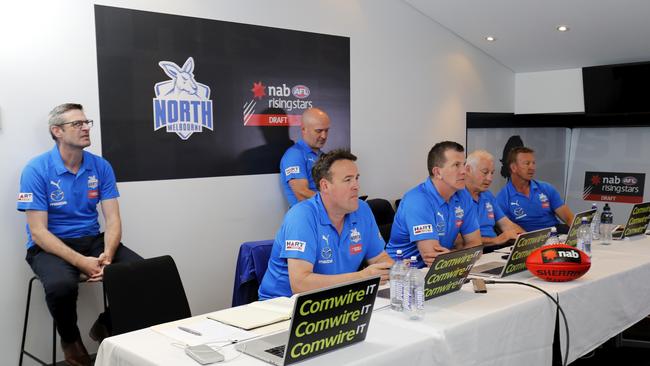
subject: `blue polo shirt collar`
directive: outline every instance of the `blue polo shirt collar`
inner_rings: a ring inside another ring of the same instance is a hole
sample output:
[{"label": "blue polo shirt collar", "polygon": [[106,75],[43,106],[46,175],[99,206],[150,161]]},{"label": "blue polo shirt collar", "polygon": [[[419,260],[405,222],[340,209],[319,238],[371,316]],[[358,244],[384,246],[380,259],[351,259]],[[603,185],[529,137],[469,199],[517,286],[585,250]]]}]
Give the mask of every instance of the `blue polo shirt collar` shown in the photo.
[{"label": "blue polo shirt collar", "polygon": [[439,207],[445,204],[452,204],[456,205],[459,200],[458,193],[459,195],[460,190],[453,193],[448,202],[444,200],[444,199],[437,190],[432,181],[430,177],[425,180],[425,189],[429,196],[435,200],[438,207]]},{"label": "blue polo shirt collar", "polygon": [[531,180],[530,183],[530,192],[528,197],[527,197],[516,189],[513,184],[511,180],[508,180],[507,187],[508,190],[511,195],[520,195],[525,197],[529,199],[534,196],[533,195],[534,190],[535,192],[540,191],[539,186],[539,185],[535,180]]},{"label": "blue polo shirt collar", "polygon": [[318,153],[314,152],[310,146],[302,139],[301,139],[295,144],[302,150],[307,153],[310,153],[316,156],[318,156],[320,152],[320,149]]},{"label": "blue polo shirt collar", "polygon": [[[320,191],[315,197],[314,201],[317,207],[318,212],[319,222],[322,225],[328,225],[334,227],[328,215],[321,198]],[[356,225],[358,220],[357,210],[353,212],[346,214],[344,220],[344,229],[350,225]]]},{"label": "blue polo shirt collar", "polygon": [[[65,166],[62,159],[60,152],[56,144],[50,152],[50,156],[53,163],[56,174],[60,176],[66,173],[72,174]],[[93,169],[91,169],[90,160],[92,160],[88,157],[89,153],[83,150],[83,156],[81,165],[79,170],[76,175],[78,176],[82,175],[85,171],[89,171]]]}]

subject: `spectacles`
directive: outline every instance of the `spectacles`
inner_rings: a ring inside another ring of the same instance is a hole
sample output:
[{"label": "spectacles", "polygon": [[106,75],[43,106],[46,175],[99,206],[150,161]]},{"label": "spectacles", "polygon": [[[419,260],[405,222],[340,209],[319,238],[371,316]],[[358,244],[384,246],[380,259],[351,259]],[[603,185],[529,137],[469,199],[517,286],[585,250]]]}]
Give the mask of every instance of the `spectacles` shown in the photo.
[{"label": "spectacles", "polygon": [[93,120],[76,120],[78,121],[73,121],[59,124],[56,126],[61,126],[69,124],[74,128],[77,129],[81,129],[83,125],[87,125],[89,127],[87,128],[92,128],[93,124]]}]

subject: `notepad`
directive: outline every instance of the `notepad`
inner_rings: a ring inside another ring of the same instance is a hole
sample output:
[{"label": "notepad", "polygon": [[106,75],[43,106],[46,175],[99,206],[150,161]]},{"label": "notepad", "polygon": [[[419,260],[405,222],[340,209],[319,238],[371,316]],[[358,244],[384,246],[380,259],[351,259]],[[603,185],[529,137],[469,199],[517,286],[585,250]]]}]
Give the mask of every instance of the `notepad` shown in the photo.
[{"label": "notepad", "polygon": [[211,313],[207,315],[208,318],[214,320],[243,329],[248,330],[283,321],[290,319],[293,309],[294,299],[286,297],[280,297],[263,301],[258,301],[245,305],[226,309]]}]

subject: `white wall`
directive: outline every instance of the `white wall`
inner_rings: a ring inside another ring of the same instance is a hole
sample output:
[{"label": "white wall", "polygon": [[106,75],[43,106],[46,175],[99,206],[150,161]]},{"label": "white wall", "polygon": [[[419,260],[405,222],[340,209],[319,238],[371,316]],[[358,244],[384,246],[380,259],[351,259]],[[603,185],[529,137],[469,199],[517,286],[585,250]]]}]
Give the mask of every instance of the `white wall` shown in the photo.
[{"label": "white wall", "polygon": [[582,69],[571,69],[539,72],[519,73],[515,75],[515,114],[543,113],[553,113],[584,112],[584,105],[582,79]]},{"label": "white wall", "polygon": [[[405,3],[396,0],[276,1],[141,0],[137,1],[102,1],[101,4],[351,37],[351,127],[352,149],[358,156],[364,194],[394,199],[426,177],[425,155],[435,142],[445,139],[465,141],[465,112],[512,112],[514,108],[514,75],[507,69],[428,19]],[[54,0],[50,1],[5,3],[0,14],[0,43],[3,47],[0,65],[0,156],[3,173],[0,177],[0,230],[3,234],[0,259],[1,307],[0,364],[16,362],[23,311],[26,283],[32,272],[24,261],[24,215],[14,209],[21,169],[29,158],[51,147],[46,125],[46,114],[54,105],[69,101],[84,103],[88,117],[99,119],[93,4],[84,0]],[[201,313],[230,306],[236,252],[242,241],[272,238],[286,208],[279,188],[277,174],[234,177],[127,183],[119,184],[124,231],[123,242],[146,257],[171,253],[179,267],[193,313]],[[43,304],[40,285],[35,292],[33,315],[39,327],[32,328],[30,345],[42,356],[49,354],[48,341],[50,319]],[[80,301],[82,334],[86,333],[100,304],[96,286],[84,286]],[[91,134],[93,142],[90,151],[99,154],[101,121]],[[89,350],[94,351],[97,345],[85,338]]]}]

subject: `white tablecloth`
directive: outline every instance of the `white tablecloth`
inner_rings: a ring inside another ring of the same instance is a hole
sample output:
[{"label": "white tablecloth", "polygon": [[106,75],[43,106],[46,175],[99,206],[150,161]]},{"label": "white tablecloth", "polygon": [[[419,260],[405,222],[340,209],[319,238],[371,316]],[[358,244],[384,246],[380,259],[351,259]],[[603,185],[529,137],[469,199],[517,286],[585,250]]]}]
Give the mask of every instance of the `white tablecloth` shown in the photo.
[{"label": "white tablecloth", "polygon": [[[427,302],[425,318],[419,321],[406,320],[401,314],[387,309],[378,310],[373,313],[367,337],[364,342],[308,360],[310,365],[403,365],[405,361],[409,365],[550,365],[556,312],[553,304],[546,296],[528,287],[508,284],[488,285],[488,294],[475,294],[468,283],[459,291]],[[579,280],[566,283],[550,283],[534,278],[527,271],[505,278],[533,283],[558,297],[569,319],[570,335],[569,361],[574,360],[641,319],[650,313],[650,239],[620,241],[608,246],[594,244],[591,270]],[[142,330],[108,338],[100,345],[95,366],[155,365],[198,365],[173,344],[174,340],[150,329]],[[240,354],[230,345],[221,350],[230,365],[266,365],[262,361]],[[564,328],[561,324],[562,351],[565,345]],[[500,254],[485,255],[480,261],[486,261]]]}]

